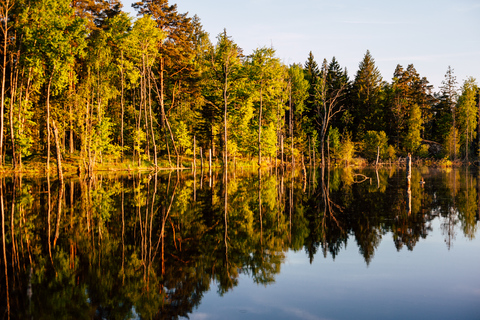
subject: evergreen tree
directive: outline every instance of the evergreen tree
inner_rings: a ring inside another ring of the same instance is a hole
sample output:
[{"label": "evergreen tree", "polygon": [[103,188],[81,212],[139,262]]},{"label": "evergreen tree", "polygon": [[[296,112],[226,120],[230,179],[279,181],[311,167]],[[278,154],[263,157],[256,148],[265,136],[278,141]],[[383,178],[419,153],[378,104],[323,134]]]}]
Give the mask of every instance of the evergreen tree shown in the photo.
[{"label": "evergreen tree", "polygon": [[355,134],[360,137],[368,130],[381,131],[385,129],[383,101],[382,78],[380,72],[376,66],[373,58],[368,50],[360,64],[352,86],[352,96],[354,122]]},{"label": "evergreen tree", "polygon": [[333,86],[329,86],[327,78],[328,74],[328,66],[325,58],[322,67],[319,80],[315,87],[316,94],[315,98],[316,120],[321,152],[322,166],[325,166],[325,142],[327,133],[332,120],[336,115],[342,112],[344,108],[343,99],[347,84],[343,83],[338,89],[333,89]]},{"label": "evergreen tree", "polygon": [[308,96],[307,100],[305,104],[305,114],[310,118],[314,118],[315,112],[314,108],[315,96],[315,84],[317,83],[320,76],[320,71],[317,63],[314,58],[313,53],[310,51],[306,62],[304,66],[305,79],[307,80],[309,85]]},{"label": "evergreen tree", "polygon": [[[400,147],[400,142],[405,140],[409,127],[408,125],[414,106],[419,107],[421,112],[421,117],[422,123],[429,122],[432,116],[431,107],[433,98],[430,92],[431,88],[428,84],[427,78],[421,78],[412,64],[410,64],[405,71],[401,65],[396,66],[391,86],[387,86],[389,92],[388,97],[389,112],[394,120],[394,125],[389,128],[390,137],[394,137],[398,150]],[[424,132],[422,126],[421,136]]]},{"label": "evergreen tree", "polygon": [[[344,105],[346,110],[347,104],[347,96],[349,89],[349,82],[348,75],[346,69],[342,69],[335,57],[333,57],[331,61],[328,65],[327,75],[326,79],[327,83],[327,94],[331,96],[340,89],[342,89],[343,93],[338,102],[340,104]],[[343,112],[338,114],[332,118],[332,126],[340,128],[341,131],[344,131],[346,125],[341,120]]]},{"label": "evergreen tree", "polygon": [[288,72],[288,114],[285,115],[285,123],[291,138],[291,148],[292,156],[294,145],[296,140],[298,144],[302,145],[301,149],[304,150],[309,137],[311,138],[312,146],[316,148],[317,142],[317,134],[315,128],[315,121],[313,117],[309,117],[307,109],[310,85],[308,81],[305,77],[305,70],[300,65],[294,64],[289,67]]},{"label": "evergreen tree", "polygon": [[450,125],[449,133],[451,133],[451,137],[449,139],[454,146],[449,149],[453,151],[453,159],[456,160],[457,154],[457,147],[456,147],[458,143],[456,118],[456,104],[458,95],[456,86],[457,84],[456,77],[452,68],[449,66],[445,75],[444,81],[442,81],[441,94],[440,100],[445,107],[450,113],[452,118],[452,122]]}]

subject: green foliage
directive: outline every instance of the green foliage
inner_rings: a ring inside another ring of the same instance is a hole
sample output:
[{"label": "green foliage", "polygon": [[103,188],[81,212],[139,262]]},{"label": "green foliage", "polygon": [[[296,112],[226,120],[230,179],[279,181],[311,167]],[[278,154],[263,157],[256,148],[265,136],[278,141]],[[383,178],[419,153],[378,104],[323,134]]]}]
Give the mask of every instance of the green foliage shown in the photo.
[{"label": "green foliage", "polygon": [[422,144],[417,150],[416,154],[421,157],[424,158],[428,157],[429,155],[429,146],[426,144]]},{"label": "green foliage", "polygon": [[459,154],[460,147],[460,143],[459,134],[457,129],[453,127],[451,127],[450,131],[446,137],[443,145],[446,153],[446,155],[450,160],[454,160],[455,156]]},{"label": "green foliage", "polygon": [[479,91],[476,81],[473,77],[471,77],[465,81],[461,90],[462,92],[457,103],[458,125],[460,135],[460,140],[467,159],[471,148],[471,142],[476,138],[477,134],[476,130],[477,126],[478,118],[477,98]]},{"label": "green foliage", "polygon": [[340,152],[341,144],[340,142],[341,136],[339,132],[338,128],[334,128],[330,127],[328,132],[328,136],[330,147],[331,152],[335,158]]},{"label": "green foliage", "polygon": [[411,153],[416,154],[420,145],[422,140],[421,135],[422,126],[423,122],[421,116],[420,108],[415,103],[412,107],[409,120],[408,121],[408,131],[404,142],[404,146],[407,153]]},{"label": "green foliage", "polygon": [[[355,143],[364,142],[364,155],[372,160],[376,155],[375,137],[366,136],[369,131],[384,132],[392,148],[382,142],[381,158],[395,158],[395,152],[411,152],[425,157],[427,148],[421,146],[422,138],[451,145],[454,138],[460,145],[460,149],[451,147],[452,157],[460,151],[468,158],[477,135],[478,114],[476,106],[478,87],[473,78],[467,79],[458,96],[453,69],[449,67],[439,93],[434,93],[426,78],[420,76],[412,64],[404,68],[397,64],[390,84],[384,81],[369,50],[364,54],[352,81],[335,57],[319,66],[310,52],[304,65],[284,65],[271,47],[260,47],[246,54],[225,31],[219,34],[214,45],[196,16],[192,18],[178,12],[176,5],[169,5],[167,0],[137,2],[134,6],[140,11],[137,20],[120,10],[118,1],[101,1],[92,6],[85,1],[47,0],[28,3],[14,2],[8,21],[9,41],[6,48],[5,87],[5,106],[4,153],[20,164],[24,156],[45,153],[49,135],[47,118],[54,121],[59,131],[62,155],[79,153],[79,162],[93,169],[107,155],[112,159],[127,158],[126,149],[134,153],[134,161],[150,158],[154,150],[165,164],[167,155],[179,150],[185,154],[192,153],[192,137],[196,137],[197,144],[204,152],[211,148],[217,158],[227,146],[227,154],[242,157],[250,157],[260,152],[264,156],[278,156],[281,140],[286,154],[294,153],[299,158],[308,154],[309,146],[324,155],[327,137],[330,136],[331,153],[338,158],[352,158]],[[346,147],[341,142],[347,132],[352,134]],[[10,107],[13,115],[12,130],[9,117]],[[451,134],[452,125],[459,134]]]},{"label": "green foliage", "polygon": [[396,159],[396,152],[395,148],[391,145],[388,145],[388,147],[386,151],[386,155],[385,153],[386,158],[392,160]]},{"label": "green foliage", "polygon": [[378,132],[374,131],[367,131],[362,142],[363,146],[362,147],[362,153],[366,159],[371,161],[376,159],[377,155],[377,148],[380,147],[380,153],[382,156],[385,155],[388,148],[388,139],[385,132],[383,131]]},{"label": "green foliage", "polygon": [[343,135],[342,136],[342,140],[338,151],[338,155],[339,159],[348,163],[349,161],[350,163],[353,158],[355,153],[355,145],[352,141],[351,136],[348,132]]},{"label": "green foliage", "polygon": [[25,57],[27,65],[32,66],[36,71],[40,78],[46,79],[50,77],[53,79],[53,86],[57,94],[64,88],[68,81],[68,74],[76,56],[81,54],[86,45],[85,39],[86,29],[84,26],[84,20],[75,16],[69,0],[48,0],[36,2],[31,6],[25,6],[20,17],[20,26],[23,32],[24,37],[22,40],[27,50]]},{"label": "green foliage", "polygon": [[[18,102],[13,104],[13,114],[20,114],[23,116],[21,118],[17,117],[13,117],[13,127],[16,147],[21,155],[22,156],[28,156],[32,154],[32,148],[34,145],[33,131],[36,125],[34,121],[34,117],[35,113],[32,109],[32,103],[29,101],[23,101],[22,105]],[[6,104],[8,107],[6,111],[9,113],[12,105],[10,102],[10,98],[6,98]],[[10,128],[10,120],[7,116],[7,127]]]},{"label": "green foliage", "polygon": [[354,107],[351,112],[354,116],[354,134],[360,138],[367,130],[380,131],[384,130],[386,125],[385,120],[384,109],[382,105],[383,94],[382,81],[382,77],[368,49],[359,65],[359,69],[356,74],[352,89]]},{"label": "green foliage", "polygon": [[175,136],[177,140],[178,147],[180,147],[181,151],[185,153],[186,154],[193,154],[193,139],[189,136],[189,132],[186,124],[182,121],[181,121],[174,127]]}]

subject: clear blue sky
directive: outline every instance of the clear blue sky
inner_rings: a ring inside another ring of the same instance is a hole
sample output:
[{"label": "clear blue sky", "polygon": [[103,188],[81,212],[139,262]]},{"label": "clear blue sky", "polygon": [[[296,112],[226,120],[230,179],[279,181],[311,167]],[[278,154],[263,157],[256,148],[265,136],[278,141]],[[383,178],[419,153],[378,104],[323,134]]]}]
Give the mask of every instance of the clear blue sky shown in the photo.
[{"label": "clear blue sky", "polygon": [[[369,49],[384,80],[390,82],[397,63],[405,67],[409,64],[413,64],[420,76],[427,78],[437,92],[449,65],[453,68],[459,88],[467,77],[474,76],[480,84],[480,0],[405,0],[401,1],[383,0],[300,0],[293,1],[277,0],[247,0],[239,1],[217,0],[177,0],[168,3],[177,3],[179,12],[199,16],[205,31],[210,34],[210,39],[215,42],[215,37],[226,28],[227,33],[248,55],[257,47],[272,46],[276,49],[277,55],[285,64],[305,62],[311,50],[319,66],[325,57],[329,62],[334,55],[342,67],[347,67],[350,79],[353,79],[367,49]],[[122,0],[125,11],[133,13],[131,6],[132,0]]]}]

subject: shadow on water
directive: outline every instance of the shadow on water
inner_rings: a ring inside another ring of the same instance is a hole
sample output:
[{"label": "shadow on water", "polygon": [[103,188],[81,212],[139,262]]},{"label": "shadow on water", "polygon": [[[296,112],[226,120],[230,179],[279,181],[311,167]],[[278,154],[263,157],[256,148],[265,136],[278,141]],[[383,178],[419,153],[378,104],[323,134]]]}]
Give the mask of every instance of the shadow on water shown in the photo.
[{"label": "shadow on water", "polygon": [[428,236],[434,219],[440,219],[442,232],[448,249],[452,246],[458,233],[472,239],[476,235],[480,213],[480,180],[477,173],[466,169],[441,170],[422,168],[413,170],[410,188],[405,184],[405,170],[394,168],[358,171],[350,168],[332,170],[320,169],[296,172],[277,170],[250,172],[243,171],[186,173],[171,172],[156,175],[98,176],[88,179],[71,179],[64,182],[16,177],[2,178],[0,182],[0,203],[2,223],[2,252],[0,280],[0,311],[3,318],[66,318],[123,319],[132,317],[170,319],[188,315],[200,302],[207,291],[216,290],[221,296],[238,285],[240,275],[247,275],[257,284],[267,285],[274,282],[288,250],[305,250],[311,264],[318,255],[336,258],[353,239],[367,265],[374,263],[375,252],[384,237],[393,237],[395,250],[414,250],[417,243]]}]

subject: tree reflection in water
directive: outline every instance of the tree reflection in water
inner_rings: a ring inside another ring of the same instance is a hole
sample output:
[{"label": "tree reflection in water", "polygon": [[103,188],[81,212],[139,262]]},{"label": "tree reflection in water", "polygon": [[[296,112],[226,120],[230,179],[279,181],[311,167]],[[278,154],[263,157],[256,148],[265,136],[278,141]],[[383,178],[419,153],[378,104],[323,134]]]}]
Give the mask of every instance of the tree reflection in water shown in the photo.
[{"label": "tree reflection in water", "polygon": [[[375,252],[384,237],[392,235],[395,248],[412,250],[421,238],[426,238],[431,230],[431,221],[439,217],[447,246],[451,247],[459,231],[472,240],[478,229],[480,178],[470,170],[438,170],[425,168],[413,170],[410,200],[405,183],[405,171],[396,168],[356,171],[351,168],[330,170],[309,171],[307,178],[302,172],[275,171],[214,173],[186,174],[178,172],[125,176],[95,176],[91,178],[70,179],[65,182],[20,177],[2,178],[0,186],[0,204],[2,216],[2,266],[0,291],[1,311],[5,318],[20,318],[33,317],[119,319],[132,317],[168,319],[186,316],[200,303],[204,294],[215,286],[219,294],[224,294],[236,286],[241,274],[248,275],[255,283],[266,285],[274,282],[288,250],[305,250],[311,263],[319,251],[335,260],[350,239],[354,239],[367,265],[372,263]],[[356,184],[355,175],[360,173],[371,178]],[[426,181],[425,185],[418,184],[422,177]]]}]

